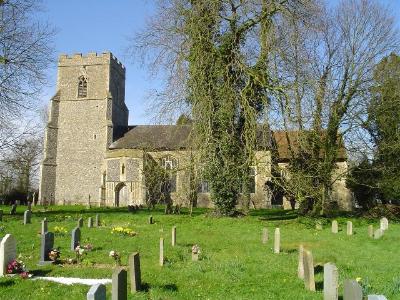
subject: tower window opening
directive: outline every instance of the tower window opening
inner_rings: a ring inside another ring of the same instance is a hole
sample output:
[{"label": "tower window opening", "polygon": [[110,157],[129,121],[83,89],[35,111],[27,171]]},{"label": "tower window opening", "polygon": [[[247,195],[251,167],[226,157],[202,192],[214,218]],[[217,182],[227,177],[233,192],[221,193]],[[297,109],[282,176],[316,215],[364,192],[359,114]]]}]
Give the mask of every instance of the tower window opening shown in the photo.
[{"label": "tower window opening", "polygon": [[87,97],[87,81],[85,77],[84,76],[80,76],[82,77],[79,77],[78,88],[78,98],[83,98]]}]

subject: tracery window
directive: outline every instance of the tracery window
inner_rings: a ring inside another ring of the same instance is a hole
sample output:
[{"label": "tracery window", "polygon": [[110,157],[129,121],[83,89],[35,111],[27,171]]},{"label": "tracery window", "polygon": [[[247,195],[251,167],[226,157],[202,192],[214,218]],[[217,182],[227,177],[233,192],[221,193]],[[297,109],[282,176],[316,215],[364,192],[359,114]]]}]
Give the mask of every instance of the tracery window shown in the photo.
[{"label": "tracery window", "polygon": [[170,192],[176,192],[177,184],[177,175],[176,170],[178,167],[178,160],[171,155],[166,155],[168,156],[163,157],[160,162],[162,167],[166,170],[169,171],[168,178],[168,179],[165,183],[165,185],[164,190]]},{"label": "tracery window", "polygon": [[172,170],[177,168],[178,167],[178,163],[177,159],[170,155],[167,155],[161,159],[161,166],[166,170]]},{"label": "tracery window", "polygon": [[79,78],[78,87],[78,98],[83,98],[87,97],[87,80],[84,76],[80,76]]}]

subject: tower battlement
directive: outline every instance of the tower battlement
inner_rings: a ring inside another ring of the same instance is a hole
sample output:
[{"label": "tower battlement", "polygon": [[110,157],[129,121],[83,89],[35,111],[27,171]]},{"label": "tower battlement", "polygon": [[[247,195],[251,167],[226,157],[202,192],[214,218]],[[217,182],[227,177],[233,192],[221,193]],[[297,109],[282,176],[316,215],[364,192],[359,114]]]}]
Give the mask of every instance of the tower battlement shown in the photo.
[{"label": "tower battlement", "polygon": [[119,68],[125,72],[125,66],[110,52],[104,52],[100,54],[96,52],[90,52],[86,54],[77,53],[70,55],[66,54],[62,54],[59,56],[58,65],[59,67],[68,66],[94,65],[101,64],[111,64],[115,66],[119,66]]}]

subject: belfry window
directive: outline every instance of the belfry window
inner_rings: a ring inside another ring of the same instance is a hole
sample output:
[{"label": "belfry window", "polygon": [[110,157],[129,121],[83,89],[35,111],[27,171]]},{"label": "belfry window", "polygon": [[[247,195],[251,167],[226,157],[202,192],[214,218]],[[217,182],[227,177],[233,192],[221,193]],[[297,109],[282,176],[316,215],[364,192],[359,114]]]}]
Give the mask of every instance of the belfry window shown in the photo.
[{"label": "belfry window", "polygon": [[80,76],[79,78],[78,87],[78,98],[83,98],[87,97],[87,80],[84,76]]}]

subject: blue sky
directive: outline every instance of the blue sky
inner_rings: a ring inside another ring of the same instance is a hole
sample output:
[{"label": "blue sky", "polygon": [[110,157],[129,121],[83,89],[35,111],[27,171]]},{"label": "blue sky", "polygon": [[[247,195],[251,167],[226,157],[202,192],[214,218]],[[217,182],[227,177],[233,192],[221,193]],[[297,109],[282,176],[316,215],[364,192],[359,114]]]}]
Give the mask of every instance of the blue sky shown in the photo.
[{"label": "blue sky", "polygon": [[[146,18],[153,13],[155,0],[72,0],[65,1],[56,0],[44,0],[45,10],[41,16],[57,27],[58,31],[55,41],[56,55],[63,53],[67,54],[111,51],[126,67],[126,103],[130,111],[129,124],[149,124],[153,121],[146,113],[146,94],[149,89],[157,87],[157,82],[150,79],[145,70],[139,64],[133,62],[125,56],[124,50],[127,45],[127,37],[144,26]],[[49,86],[44,90],[43,103],[47,103],[55,91],[57,61],[55,56],[54,63],[49,70]],[[390,6],[392,11],[396,16],[399,29],[400,25],[400,0],[380,0],[380,2]]]}]

